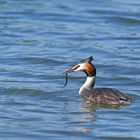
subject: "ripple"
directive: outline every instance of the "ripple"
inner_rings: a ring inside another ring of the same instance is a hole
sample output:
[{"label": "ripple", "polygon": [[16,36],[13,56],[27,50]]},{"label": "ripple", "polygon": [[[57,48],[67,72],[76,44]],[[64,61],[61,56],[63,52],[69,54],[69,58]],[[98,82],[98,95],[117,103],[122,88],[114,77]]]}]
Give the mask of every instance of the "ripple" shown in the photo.
[{"label": "ripple", "polygon": [[127,17],[121,17],[117,16],[119,17],[116,16],[114,17],[110,17],[110,18],[113,22],[117,22],[123,24],[132,25],[130,26],[134,25],[137,26],[135,25],[139,26],[140,22],[140,20],[137,18],[133,18],[129,17],[131,18]]}]

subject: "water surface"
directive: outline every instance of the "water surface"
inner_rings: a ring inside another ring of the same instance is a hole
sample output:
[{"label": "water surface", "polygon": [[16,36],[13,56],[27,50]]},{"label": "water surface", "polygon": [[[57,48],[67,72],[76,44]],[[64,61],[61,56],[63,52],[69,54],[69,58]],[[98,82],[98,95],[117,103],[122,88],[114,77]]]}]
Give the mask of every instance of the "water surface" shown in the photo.
[{"label": "water surface", "polygon": [[[136,140],[140,139],[140,113],[139,109],[140,91],[140,13],[140,0],[91,0],[73,0],[69,1],[59,0],[60,1],[53,0],[49,1],[41,0],[36,1],[34,0],[1,0],[0,3],[0,88],[0,139],[12,139],[16,140],[23,139],[35,140],[44,139],[90,140]],[[61,88],[65,81],[64,77],[60,73],[77,62],[89,56],[94,56],[94,63],[97,68],[97,76],[96,87],[111,87],[116,88],[132,96],[133,100],[132,104],[118,109],[104,108],[98,108],[86,103],[83,99],[78,96],[78,91],[85,79],[85,75],[81,73],[74,73],[70,75],[67,87]]]}]

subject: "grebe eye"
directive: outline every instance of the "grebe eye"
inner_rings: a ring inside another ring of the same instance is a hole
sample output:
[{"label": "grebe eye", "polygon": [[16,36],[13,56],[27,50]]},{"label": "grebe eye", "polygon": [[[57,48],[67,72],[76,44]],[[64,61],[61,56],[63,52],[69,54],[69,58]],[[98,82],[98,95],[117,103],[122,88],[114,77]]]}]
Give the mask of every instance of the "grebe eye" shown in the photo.
[{"label": "grebe eye", "polygon": [[80,67],[80,65],[78,65],[77,64],[76,69]]},{"label": "grebe eye", "polygon": [[74,70],[78,69],[80,66],[81,65],[76,65],[74,68]]}]

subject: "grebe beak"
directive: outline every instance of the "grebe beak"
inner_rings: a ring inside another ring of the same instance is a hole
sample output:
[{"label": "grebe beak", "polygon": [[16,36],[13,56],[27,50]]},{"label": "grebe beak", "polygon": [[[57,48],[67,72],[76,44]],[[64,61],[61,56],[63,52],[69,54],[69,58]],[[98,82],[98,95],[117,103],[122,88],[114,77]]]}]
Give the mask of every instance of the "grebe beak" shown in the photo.
[{"label": "grebe beak", "polygon": [[61,73],[65,74],[73,72],[77,70],[80,66],[81,65],[76,64],[78,65],[76,65],[73,67]]}]

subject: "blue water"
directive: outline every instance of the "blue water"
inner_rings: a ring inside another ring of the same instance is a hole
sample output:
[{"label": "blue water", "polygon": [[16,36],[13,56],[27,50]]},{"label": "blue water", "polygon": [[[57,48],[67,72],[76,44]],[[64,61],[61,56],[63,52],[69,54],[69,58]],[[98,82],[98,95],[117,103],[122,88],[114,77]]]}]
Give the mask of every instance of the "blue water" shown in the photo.
[{"label": "blue water", "polygon": [[[0,140],[15,140],[41,140],[51,139],[58,140],[110,140],[140,140],[140,111],[139,107],[140,97],[140,1],[138,0],[78,0],[72,0],[68,1],[64,0],[0,0]],[[65,82],[65,78],[60,73],[77,62],[89,56],[94,56],[94,63],[97,68],[97,74],[96,87],[111,87],[116,88],[128,94],[133,98],[133,102],[129,105],[118,109],[104,108],[99,108],[86,103],[78,94],[78,91],[85,79],[85,74],[78,72],[69,75],[69,83],[65,88],[61,88]]]}]

